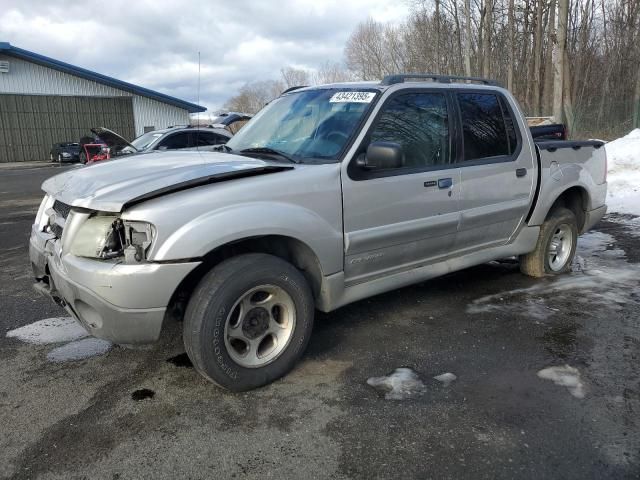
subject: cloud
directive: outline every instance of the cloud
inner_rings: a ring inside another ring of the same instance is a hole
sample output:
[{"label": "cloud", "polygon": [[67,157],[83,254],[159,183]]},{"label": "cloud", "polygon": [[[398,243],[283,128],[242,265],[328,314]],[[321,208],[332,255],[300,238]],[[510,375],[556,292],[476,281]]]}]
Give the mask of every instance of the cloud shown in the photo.
[{"label": "cloud", "polygon": [[312,1],[282,0],[275,2],[241,0],[222,2],[148,0],[138,1],[111,0],[107,3],[95,1],[0,0],[0,4],[9,2],[0,9],[0,41],[6,41],[23,48],[190,101],[197,101],[198,51],[201,56],[201,82],[200,103],[213,109],[218,108],[246,82],[277,78],[281,67],[289,65],[306,68],[314,68],[325,62],[342,61],[345,42],[357,24],[369,17],[382,21],[401,21],[408,12],[407,4],[391,0]]}]

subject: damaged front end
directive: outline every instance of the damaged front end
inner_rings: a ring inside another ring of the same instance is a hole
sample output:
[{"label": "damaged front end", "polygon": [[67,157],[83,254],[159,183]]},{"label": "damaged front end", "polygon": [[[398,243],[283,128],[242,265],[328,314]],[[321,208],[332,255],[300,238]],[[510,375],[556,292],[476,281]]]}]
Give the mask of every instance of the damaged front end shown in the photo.
[{"label": "damaged front end", "polygon": [[69,251],[74,256],[106,260],[121,259],[126,263],[139,263],[145,261],[154,236],[154,228],[151,224],[137,221],[133,222],[126,221],[117,216],[106,214],[96,213],[89,216],[77,229],[70,241]]},{"label": "damaged front end", "polygon": [[80,257],[104,260],[120,259],[123,263],[139,263],[145,261],[153,241],[155,230],[154,226],[145,222],[124,220],[117,214],[91,211],[86,209],[72,207],[47,195],[42,202],[33,227],[46,236],[48,241],[57,242],[61,254],[68,253]]},{"label": "damaged front end", "polygon": [[168,303],[178,285],[188,273],[198,266],[199,262],[185,262],[165,264],[151,261],[151,250],[157,230],[150,222],[124,220],[119,213],[101,212],[72,206],[48,196],[43,201],[31,233],[29,253],[36,280],[35,289],[63,307],[93,335],[117,343],[148,343],[158,339]]}]

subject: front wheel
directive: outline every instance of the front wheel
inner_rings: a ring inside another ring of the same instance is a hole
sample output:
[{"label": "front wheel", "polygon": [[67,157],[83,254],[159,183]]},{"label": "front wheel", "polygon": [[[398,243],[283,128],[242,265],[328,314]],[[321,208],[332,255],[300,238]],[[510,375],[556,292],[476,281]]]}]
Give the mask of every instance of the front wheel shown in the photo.
[{"label": "front wheel", "polygon": [[522,273],[534,277],[541,277],[545,275],[556,275],[567,272],[570,268],[576,251],[578,232],[576,217],[573,212],[565,208],[558,208],[551,213],[542,225],[535,250],[525,255],[520,255],[520,268]]},{"label": "front wheel", "polygon": [[227,260],[215,267],[203,278],[191,297],[185,315],[183,338],[186,350],[196,369],[204,376],[215,383],[232,391],[244,391],[266,385],[289,372],[305,350],[313,327],[314,303],[309,285],[300,271],[280,258],[264,254],[245,254]]}]

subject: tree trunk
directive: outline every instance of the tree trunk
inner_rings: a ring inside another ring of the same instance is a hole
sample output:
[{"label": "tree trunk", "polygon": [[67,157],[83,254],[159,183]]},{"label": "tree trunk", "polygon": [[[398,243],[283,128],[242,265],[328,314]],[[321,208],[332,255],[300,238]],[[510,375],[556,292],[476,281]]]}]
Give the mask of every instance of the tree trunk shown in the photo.
[{"label": "tree trunk", "polygon": [[568,0],[558,0],[558,25],[554,49],[554,90],[553,115],[556,122],[564,122],[565,119],[563,106],[563,85],[565,78],[565,68],[566,64],[565,56],[567,33],[568,5]]},{"label": "tree trunk", "polygon": [[436,72],[434,73],[441,74],[441,67],[440,44],[440,0],[435,0],[435,11],[436,33]]},{"label": "tree trunk", "polygon": [[550,0],[549,8],[548,35],[549,39],[547,49],[547,56],[545,70],[545,77],[543,93],[544,103],[544,115],[550,115],[553,109],[553,74],[554,70],[553,55],[553,48],[556,31],[555,30],[555,22],[556,0]]},{"label": "tree trunk", "polygon": [[637,73],[636,85],[634,99],[634,128],[640,128],[640,67]]},{"label": "tree trunk", "polygon": [[514,71],[515,53],[514,30],[514,0],[509,0],[508,13],[509,54],[508,66],[507,81],[508,90],[515,94],[513,82]]},{"label": "tree trunk", "polygon": [[464,64],[465,72],[466,76],[471,76],[471,17],[470,0],[465,0],[465,43]]},{"label": "tree trunk", "polygon": [[542,44],[542,0],[537,0],[536,11],[536,25],[534,37],[534,58],[533,77],[532,100],[531,104],[533,113],[535,115],[540,115],[540,98],[541,76]]},{"label": "tree trunk", "polygon": [[491,35],[493,19],[493,0],[485,0],[485,10],[483,44],[483,66],[482,71],[485,78],[489,77],[490,73],[491,45]]}]

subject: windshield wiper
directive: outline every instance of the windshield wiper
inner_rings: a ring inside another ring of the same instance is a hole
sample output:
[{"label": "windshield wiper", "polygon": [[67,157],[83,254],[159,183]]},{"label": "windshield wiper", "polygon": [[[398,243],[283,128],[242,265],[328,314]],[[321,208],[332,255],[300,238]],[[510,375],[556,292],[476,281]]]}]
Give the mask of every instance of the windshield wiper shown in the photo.
[{"label": "windshield wiper", "polygon": [[273,149],[269,147],[253,147],[244,149],[239,152],[240,154],[247,153],[262,153],[266,154],[279,156],[289,161],[297,164],[301,161],[290,156],[283,152]]}]

